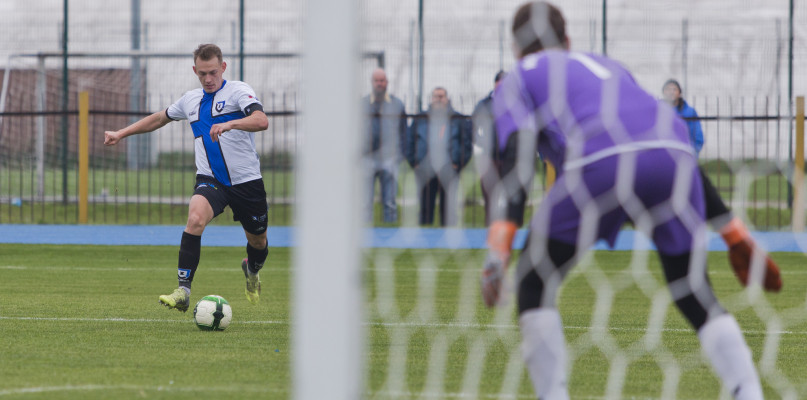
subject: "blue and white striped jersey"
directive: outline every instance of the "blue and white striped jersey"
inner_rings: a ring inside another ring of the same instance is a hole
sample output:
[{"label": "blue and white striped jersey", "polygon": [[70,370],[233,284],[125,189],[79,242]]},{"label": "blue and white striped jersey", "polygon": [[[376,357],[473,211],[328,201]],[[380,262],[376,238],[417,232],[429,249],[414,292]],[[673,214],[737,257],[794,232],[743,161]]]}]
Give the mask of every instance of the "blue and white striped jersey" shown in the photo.
[{"label": "blue and white striped jersey", "polygon": [[238,130],[231,130],[219,136],[218,142],[212,142],[209,132],[212,125],[246,117],[245,108],[255,104],[262,105],[249,85],[240,81],[224,81],[221,88],[214,93],[205,93],[201,87],[187,92],[166,110],[166,115],[173,120],[189,120],[194,136],[195,156],[197,174],[211,176],[226,186],[230,186],[261,178],[259,160],[255,148],[254,133]]}]

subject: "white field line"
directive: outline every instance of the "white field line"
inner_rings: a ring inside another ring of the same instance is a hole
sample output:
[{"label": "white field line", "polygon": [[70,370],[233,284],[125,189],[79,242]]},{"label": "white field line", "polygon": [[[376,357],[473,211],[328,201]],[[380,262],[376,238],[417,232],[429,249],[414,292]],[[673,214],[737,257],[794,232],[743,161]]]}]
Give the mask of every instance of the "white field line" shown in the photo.
[{"label": "white field line", "polygon": [[[0,270],[67,271],[117,272],[147,272],[173,270],[177,267],[167,266],[164,267],[86,267],[64,266],[46,266],[38,267],[30,266],[0,265]],[[464,272],[473,267],[465,268],[367,268],[367,271],[389,271],[393,270],[397,272]],[[199,270],[223,272],[236,271],[241,271],[240,266],[234,267],[206,267],[202,266]],[[274,272],[291,272],[291,268],[264,267],[261,271]],[[789,270],[780,272],[784,275],[803,275],[807,274],[807,269],[803,270]],[[720,275],[733,273],[730,269],[713,270],[709,271],[710,275],[715,274]],[[632,275],[637,273],[630,270],[622,270],[605,273],[624,274]],[[651,271],[640,272],[637,274],[661,274],[661,269],[655,272]],[[473,268],[478,267],[474,264]]]},{"label": "white field line", "polygon": [[[155,386],[122,384],[108,385],[86,384],[88,385],[42,386],[0,390],[0,396],[8,396],[57,392],[84,391],[103,391],[118,390],[141,391],[172,392],[201,392],[256,393],[289,393],[286,389],[247,387],[237,385],[229,386],[196,386],[190,387],[176,386],[172,384]],[[442,393],[384,391],[368,392],[372,398],[399,398],[403,397],[410,398],[417,396],[419,398],[450,399],[476,398],[497,399],[533,399],[534,395],[526,394],[485,394],[454,392]],[[592,400],[603,399],[604,397],[589,397],[582,398]]]},{"label": "white field line", "polygon": [[[398,328],[423,328],[446,329],[493,330],[518,330],[518,324],[484,324],[465,322],[451,322],[447,323],[429,322],[366,322],[362,325]],[[149,319],[127,318],[99,318],[45,317],[26,317],[0,316],[0,320],[44,322],[48,321],[59,322],[106,322],[115,323],[119,322],[130,323],[187,323],[188,319]],[[248,321],[233,321],[233,324],[278,325],[289,325],[291,321],[283,320],[250,320]],[[644,327],[608,327],[608,331],[621,332],[646,332]],[[564,326],[564,330],[581,331],[598,330],[588,326]],[[785,331],[772,332],[781,335],[807,335],[807,331]],[[690,332],[693,330],[686,328],[662,328],[662,332]],[[745,334],[765,335],[770,332],[743,330]]]},{"label": "white field line", "polygon": [[[479,398],[486,399],[535,399],[535,396],[531,394],[510,394],[504,393],[500,394],[490,393],[486,394],[455,392],[440,393],[420,392],[398,391],[378,391],[369,393],[371,398],[395,398],[393,399],[408,398],[449,399],[464,399],[462,398],[475,399]],[[602,396],[589,396],[577,397],[576,395],[575,399],[598,400],[609,398]],[[651,397],[628,397],[624,400],[646,400],[657,399]]]},{"label": "white field line", "polygon": [[167,385],[150,386],[144,385],[130,385],[126,384],[112,385],[98,385],[94,384],[82,385],[46,386],[9,389],[0,390],[0,396],[4,396],[26,394],[33,394],[53,392],[84,391],[132,390],[136,391],[181,392],[236,392],[240,393],[244,392],[259,393],[287,393],[285,389],[245,387],[239,385],[227,386],[194,386],[190,387],[176,386],[175,387],[172,382]]}]

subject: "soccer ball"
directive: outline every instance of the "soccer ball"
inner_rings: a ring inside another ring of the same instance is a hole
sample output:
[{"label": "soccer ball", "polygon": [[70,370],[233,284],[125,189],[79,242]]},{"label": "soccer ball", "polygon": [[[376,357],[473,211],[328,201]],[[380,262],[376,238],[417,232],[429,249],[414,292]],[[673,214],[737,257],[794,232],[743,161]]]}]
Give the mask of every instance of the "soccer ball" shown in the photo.
[{"label": "soccer ball", "polygon": [[227,300],[220,296],[216,295],[209,295],[202,298],[196,305],[193,312],[194,316],[194,321],[199,329],[204,330],[223,330],[228,327],[232,319],[232,310]]}]

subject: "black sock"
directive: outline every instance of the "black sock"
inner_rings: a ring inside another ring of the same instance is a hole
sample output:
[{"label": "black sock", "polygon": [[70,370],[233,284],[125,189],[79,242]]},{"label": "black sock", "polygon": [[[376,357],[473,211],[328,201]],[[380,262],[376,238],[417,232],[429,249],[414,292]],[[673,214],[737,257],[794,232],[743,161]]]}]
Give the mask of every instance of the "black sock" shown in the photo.
[{"label": "black sock", "polygon": [[190,288],[200,259],[201,243],[201,236],[193,235],[183,231],[180,247],[178,261],[178,274],[179,286]]},{"label": "black sock", "polygon": [[659,253],[660,258],[668,286],[675,284],[677,291],[684,293],[673,299],[677,307],[697,332],[709,319],[709,317],[726,313],[714,295],[707,274],[703,279],[707,285],[697,288],[692,288],[689,280],[690,268],[690,261],[691,253],[674,256],[670,256]]},{"label": "black sock", "polygon": [[250,273],[257,274],[263,266],[264,263],[268,255],[268,245],[262,249],[257,249],[253,247],[248,243],[246,247],[248,262],[248,269]]}]

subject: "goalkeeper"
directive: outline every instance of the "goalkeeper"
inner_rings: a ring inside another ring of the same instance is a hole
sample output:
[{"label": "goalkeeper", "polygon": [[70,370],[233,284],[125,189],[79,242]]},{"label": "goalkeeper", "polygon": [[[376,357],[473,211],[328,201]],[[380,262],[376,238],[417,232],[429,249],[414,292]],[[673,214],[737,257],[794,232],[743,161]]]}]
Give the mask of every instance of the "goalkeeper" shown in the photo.
[{"label": "goalkeeper", "polygon": [[613,243],[622,224],[629,220],[654,240],[674,302],[697,333],[707,357],[725,385],[736,399],[762,399],[761,385],[748,348],[735,319],[718,303],[706,275],[706,226],[704,186],[684,123],[673,110],[639,87],[628,71],[616,62],[601,56],[569,51],[564,18],[556,7],[542,1],[521,5],[513,19],[514,48],[519,61],[493,95],[499,147],[502,159],[501,182],[495,187],[493,204],[506,204],[503,210],[496,210],[487,241],[490,249],[483,273],[483,297],[489,307],[498,301],[504,271],[509,261],[519,204],[524,198],[524,188],[531,178],[536,149],[561,172],[530,223],[529,235],[517,265],[519,318],[525,362],[539,399],[567,399],[565,342],[555,297],[563,279],[585,250],[601,238]]}]

